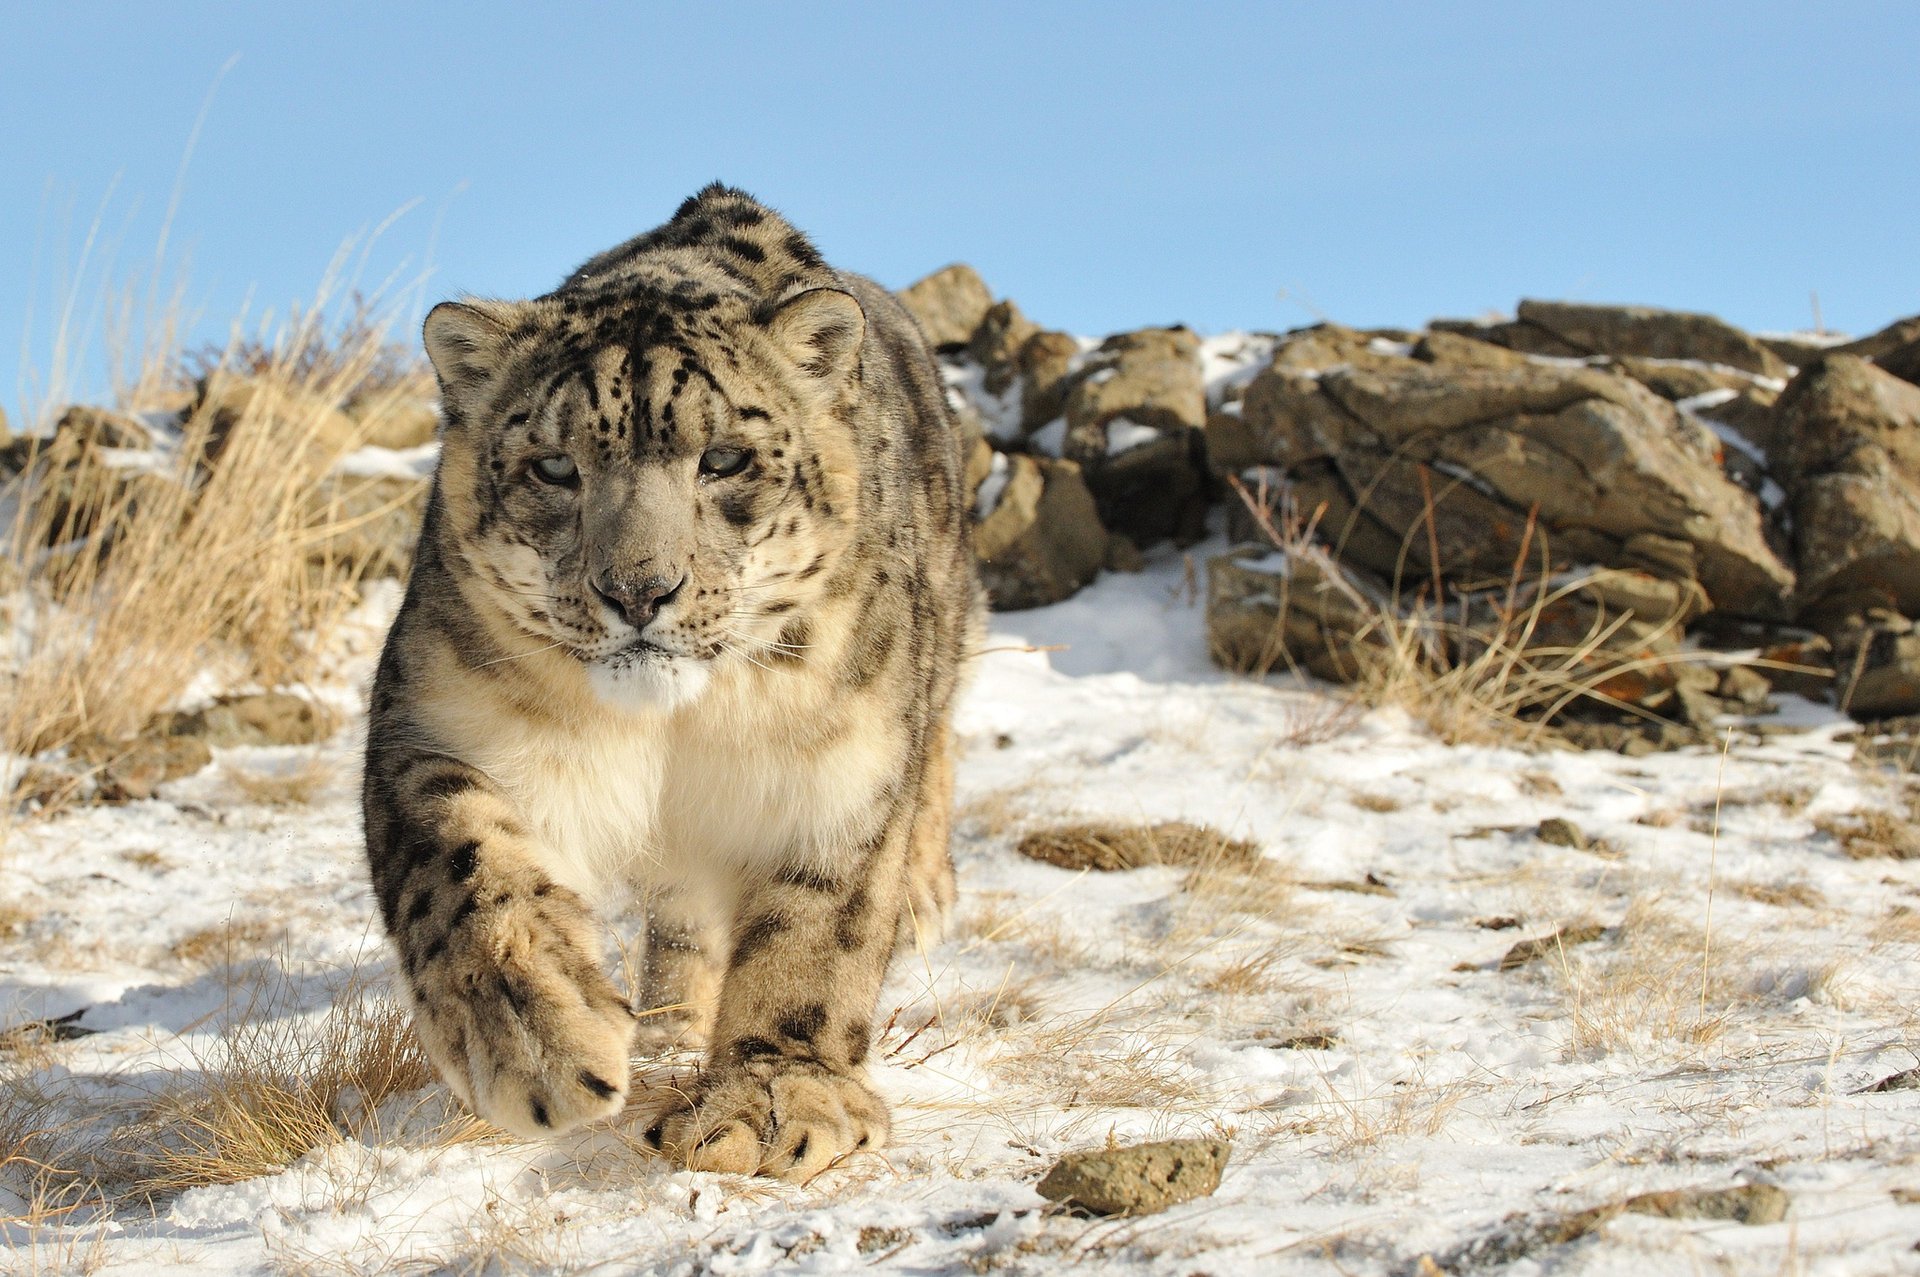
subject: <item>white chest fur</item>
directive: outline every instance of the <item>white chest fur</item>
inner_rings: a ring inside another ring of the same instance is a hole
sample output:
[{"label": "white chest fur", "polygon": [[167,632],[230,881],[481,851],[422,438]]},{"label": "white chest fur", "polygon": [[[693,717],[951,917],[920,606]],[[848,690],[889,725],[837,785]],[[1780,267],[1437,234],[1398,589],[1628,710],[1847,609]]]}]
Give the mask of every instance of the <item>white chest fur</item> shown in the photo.
[{"label": "white chest fur", "polygon": [[669,714],[609,710],[563,727],[494,714],[459,723],[460,753],[494,780],[528,819],[540,844],[537,854],[557,881],[594,899],[621,882],[642,881],[683,864],[711,867],[777,857],[831,866],[873,833],[882,818],[878,798],[898,766],[900,736],[880,715],[802,695],[794,676],[751,669],[722,673],[693,703]]}]

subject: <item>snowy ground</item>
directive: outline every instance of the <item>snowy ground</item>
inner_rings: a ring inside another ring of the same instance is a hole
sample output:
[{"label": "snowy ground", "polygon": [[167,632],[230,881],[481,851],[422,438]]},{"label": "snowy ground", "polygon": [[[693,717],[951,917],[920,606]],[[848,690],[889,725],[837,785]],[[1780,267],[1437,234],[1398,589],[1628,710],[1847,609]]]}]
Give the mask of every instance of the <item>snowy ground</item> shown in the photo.
[{"label": "snowy ground", "polygon": [[[1913,1091],[1857,1092],[1920,1061],[1911,1009],[1920,979],[1920,864],[1848,858],[1816,821],[1892,801],[1889,781],[1852,764],[1843,725],[1800,703],[1801,730],[1733,748],[1643,758],[1442,746],[1391,713],[1351,714],[1328,692],[1230,680],[1206,662],[1194,561],[1163,550],[1140,576],[1110,576],[1058,608],[1003,616],[963,712],[958,857],[964,896],[951,939],[898,965],[883,997],[879,1084],[896,1107],[896,1141],[883,1155],[799,1187],[670,1171],[617,1128],[544,1145],[442,1138],[433,1121],[392,1119],[385,1139],[331,1142],[282,1173],[188,1192],[103,1219],[82,1211],[26,1224],[0,1170],[7,1267],[164,1273],[468,1271],[1017,1273],[1087,1264],[1149,1274],[1414,1273],[1465,1266],[1466,1246],[1500,1240],[1499,1272],[1920,1272],[1920,1109]],[[16,831],[0,857],[0,1026],[77,1011],[96,1035],[36,1050],[11,1065],[51,1098],[48,1121],[78,1121],[193,1082],[234,1020],[316,1019],[345,979],[382,970],[358,848],[354,730],[320,749],[232,750],[158,801],[85,810]],[[1048,1210],[1032,1186],[1060,1151],[1133,1137],[1226,1132],[1234,1157],[1217,1195],[1144,1220],[1090,1221]],[[1159,868],[1076,874],[1017,856],[1019,834],[1057,819],[1154,820],[1178,816],[1258,841],[1270,864],[1261,877]],[[1758,1227],[1624,1215],[1575,1240],[1520,1242],[1530,1227],[1648,1190],[1774,1183],[1792,1195],[1786,1221]],[[385,613],[373,606],[327,693],[352,711]],[[1509,971],[1499,961],[1516,942],[1584,923],[1606,930]],[[1568,818],[1595,842],[1585,851],[1541,841],[1536,824]]]}]

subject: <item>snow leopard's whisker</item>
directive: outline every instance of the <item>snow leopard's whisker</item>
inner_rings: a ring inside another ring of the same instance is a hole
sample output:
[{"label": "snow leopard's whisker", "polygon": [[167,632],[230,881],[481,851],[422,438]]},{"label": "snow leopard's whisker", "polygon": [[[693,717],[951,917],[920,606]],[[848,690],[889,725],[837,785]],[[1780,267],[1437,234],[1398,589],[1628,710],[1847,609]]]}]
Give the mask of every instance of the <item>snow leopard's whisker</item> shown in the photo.
[{"label": "snow leopard's whisker", "polygon": [[567,645],[562,641],[556,641],[545,646],[525,652],[517,653],[480,663],[476,668],[484,668],[494,665],[521,659]]}]

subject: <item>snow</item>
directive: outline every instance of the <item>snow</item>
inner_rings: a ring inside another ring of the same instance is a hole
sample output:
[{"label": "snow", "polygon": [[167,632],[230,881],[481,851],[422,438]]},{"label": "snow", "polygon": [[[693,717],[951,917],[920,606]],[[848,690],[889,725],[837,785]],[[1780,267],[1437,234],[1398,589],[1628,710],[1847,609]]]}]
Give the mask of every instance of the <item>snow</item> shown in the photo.
[{"label": "snow", "polygon": [[1031,446],[1043,455],[1058,458],[1063,455],[1068,424],[1065,416],[1055,418],[1035,431],[1030,439]]},{"label": "snow", "polygon": [[982,480],[975,499],[974,512],[976,518],[984,520],[996,509],[1010,477],[1010,464],[1005,453],[995,451],[987,474]]},{"label": "snow", "polygon": [[[12,1170],[0,1171],[0,1212],[13,1265],[50,1268],[65,1254],[108,1272],[607,1271],[687,1274],[1047,1272],[1077,1264],[1140,1274],[1407,1273],[1474,1240],[1655,1189],[1774,1182],[1793,1195],[1788,1221],[1761,1227],[1626,1216],[1500,1270],[1638,1276],[1651,1271],[1914,1271],[1917,1209],[1905,1203],[1920,1145],[1912,1093],[1859,1091],[1915,1063],[1910,1015],[1920,970],[1920,863],[1849,860],[1821,824],[1900,799],[1897,777],[1855,762],[1844,719],[1790,697],[1780,733],[1648,758],[1440,743],[1400,711],[1356,711],[1323,685],[1224,675],[1205,655],[1203,562],[1219,543],[1153,551],[1142,574],[1110,574],[1059,606],[998,616],[959,716],[956,857],[964,895],[949,939],[898,961],[881,999],[876,1079],[897,1113],[889,1149],[800,1187],[675,1171],[644,1154],[632,1122],[542,1143],[443,1139],[441,1088],[391,1100],[381,1135],[343,1136],[279,1172],[136,1206],[23,1221]],[[144,801],[15,826],[0,854],[0,894],[20,920],[0,935],[0,1025],[79,1010],[94,1035],[0,1063],[32,1074],[74,1122],[195,1079],[234,1021],[314,1024],[352,976],[380,983],[388,967],[360,864],[356,719],[320,748],[217,750],[215,766]],[[1234,1156],[1218,1194],[1145,1220],[1092,1222],[1050,1210],[1032,1187],[1059,1152],[1137,1138],[1231,1132]],[[1268,887],[1166,867],[1105,874],[1065,871],[1016,854],[1020,833],[1056,820],[1170,820],[1200,820],[1260,847]],[[320,694],[354,716],[395,590],[363,607]],[[1512,943],[1586,921],[1608,930],[1518,971],[1498,969]],[[306,803],[262,806],[243,779],[308,769],[319,779]],[[1595,844],[1588,852],[1542,842],[1533,831],[1548,816],[1572,819]],[[232,953],[188,958],[185,942],[231,924]]]},{"label": "snow", "polygon": [[1107,456],[1117,456],[1156,441],[1161,437],[1161,432],[1153,427],[1136,422],[1121,415],[1112,419],[1106,424]]},{"label": "snow", "polygon": [[439,454],[439,443],[432,442],[411,448],[395,449],[371,445],[363,447],[341,458],[333,467],[333,472],[351,477],[372,478],[426,479],[431,477]]}]

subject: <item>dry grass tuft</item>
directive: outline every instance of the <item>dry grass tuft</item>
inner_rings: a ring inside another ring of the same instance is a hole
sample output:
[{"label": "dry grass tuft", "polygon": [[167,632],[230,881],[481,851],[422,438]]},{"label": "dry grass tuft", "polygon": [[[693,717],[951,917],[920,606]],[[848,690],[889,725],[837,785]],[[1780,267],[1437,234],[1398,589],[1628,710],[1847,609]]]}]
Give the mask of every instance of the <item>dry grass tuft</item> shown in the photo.
[{"label": "dry grass tuft", "polygon": [[1773,883],[1751,880],[1728,884],[1728,889],[1743,898],[1764,904],[1779,907],[1794,906],[1806,908],[1822,908],[1826,903],[1825,898],[1817,888],[1804,880]]},{"label": "dry grass tuft", "polygon": [[250,804],[274,807],[307,806],[336,777],[336,769],[325,757],[315,754],[286,769],[270,771],[255,771],[232,767],[226,769],[226,778],[241,799]]},{"label": "dry grass tuft", "polygon": [[1822,817],[1814,821],[1814,828],[1834,839],[1843,854],[1852,859],[1920,859],[1920,827],[1910,815],[1876,807],[1862,809],[1843,815]]},{"label": "dry grass tuft", "polygon": [[[381,1136],[383,1103],[429,1085],[433,1076],[404,1009],[351,983],[321,1016],[280,1015],[274,1004],[283,991],[256,985],[208,1054],[193,1053],[187,1069],[142,1079],[113,1081],[108,1100],[96,1090],[103,1079],[80,1078],[45,1069],[45,1060],[10,1060],[0,1078],[0,1185],[27,1200],[90,1206],[165,1198],[193,1187],[233,1183],[279,1172],[309,1151],[352,1137],[375,1143]],[[428,1138],[442,1143],[473,1137],[485,1129],[471,1119],[441,1123]]]},{"label": "dry grass tuft", "polygon": [[[377,384],[391,370],[392,349],[365,313],[336,333],[319,310],[294,318],[252,349],[249,393],[188,417],[176,438],[145,454],[147,469],[121,468],[77,435],[55,435],[6,488],[15,514],[4,534],[4,570],[22,584],[26,601],[15,618],[13,655],[0,671],[0,748],[26,756],[65,746],[87,735],[125,740],[181,696],[191,679],[212,665],[269,686],[300,682],[313,672],[319,640],[353,602],[361,568],[332,549],[351,528],[336,504],[313,498],[333,465],[379,429],[384,396],[402,393]],[[146,367],[124,380],[121,408],[136,411],[179,400],[175,376],[155,355]],[[362,415],[349,418],[336,405],[359,400]],[[210,374],[210,384],[234,375],[230,367]]]},{"label": "dry grass tuft", "polygon": [[[1666,618],[1639,617],[1619,600],[1636,598],[1634,574],[1600,568],[1575,576],[1555,571],[1546,531],[1531,514],[1519,536],[1508,580],[1451,583],[1437,573],[1414,593],[1383,598],[1357,584],[1338,563],[1339,548],[1324,545],[1319,526],[1326,507],[1307,515],[1291,507],[1290,494],[1251,490],[1236,479],[1233,486],[1265,540],[1326,584],[1328,599],[1292,605],[1305,609],[1321,608],[1319,630],[1360,705],[1400,707],[1448,743],[1537,743],[1560,715],[1581,705],[1653,719],[1633,703],[1636,693],[1653,690],[1663,671],[1687,656],[1663,651],[1685,622],[1685,608]],[[1247,672],[1263,674],[1281,664],[1296,665],[1285,639],[1289,601],[1283,602],[1269,656]],[[1432,505],[1425,521],[1409,528],[1401,548],[1403,564],[1417,536],[1432,537]]]},{"label": "dry grass tuft", "polygon": [[261,955],[270,949],[278,934],[275,928],[264,919],[254,918],[238,920],[230,918],[220,924],[195,930],[174,942],[167,951],[176,961],[195,966],[231,966],[244,959]]},{"label": "dry grass tuft", "polygon": [[239,1182],[280,1171],[305,1153],[349,1136],[377,1139],[380,1105],[390,1098],[426,1087],[433,1081],[432,1069],[415,1038],[409,1014],[390,1000],[350,986],[319,1021],[274,1018],[268,1010],[251,1005],[221,1037],[194,1085],[157,1096],[128,1130],[148,1151],[137,1182],[140,1193],[163,1197],[198,1186]]},{"label": "dry grass tuft", "polygon": [[1257,863],[1262,856],[1258,847],[1249,841],[1233,839],[1210,827],[1174,821],[1151,824],[1066,824],[1032,832],[1021,839],[1017,849],[1022,855],[1064,868],[1077,870],[1118,871],[1153,865],[1204,866]]},{"label": "dry grass tuft", "polygon": [[1740,983],[1754,956],[1716,931],[1710,940],[1702,928],[1648,898],[1633,902],[1607,943],[1568,949],[1560,945],[1539,964],[1558,983],[1567,1014],[1568,1049],[1577,1056],[1601,1055],[1620,1050],[1702,1046],[1721,1037],[1733,1008],[1748,1000],[1753,990]]}]

